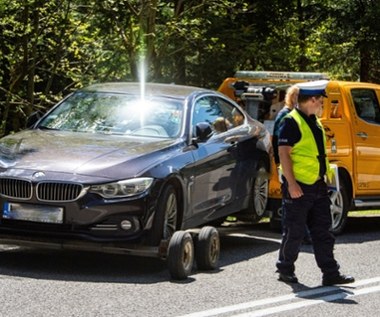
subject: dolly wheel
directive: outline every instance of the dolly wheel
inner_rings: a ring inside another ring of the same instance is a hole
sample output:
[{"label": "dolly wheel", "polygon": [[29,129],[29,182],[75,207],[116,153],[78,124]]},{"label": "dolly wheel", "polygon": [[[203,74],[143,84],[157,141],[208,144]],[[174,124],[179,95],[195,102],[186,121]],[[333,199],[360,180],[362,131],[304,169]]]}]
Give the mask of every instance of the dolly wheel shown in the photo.
[{"label": "dolly wheel", "polygon": [[195,251],[197,264],[198,269],[203,270],[214,270],[217,266],[219,258],[220,252],[220,243],[218,231],[214,227],[210,226],[206,226],[201,229],[198,235],[196,242],[196,253]]},{"label": "dolly wheel", "polygon": [[178,280],[186,279],[191,273],[193,267],[194,259],[194,246],[191,234],[185,231],[176,231],[171,238],[169,243],[167,260],[168,266],[169,271],[172,278]]}]

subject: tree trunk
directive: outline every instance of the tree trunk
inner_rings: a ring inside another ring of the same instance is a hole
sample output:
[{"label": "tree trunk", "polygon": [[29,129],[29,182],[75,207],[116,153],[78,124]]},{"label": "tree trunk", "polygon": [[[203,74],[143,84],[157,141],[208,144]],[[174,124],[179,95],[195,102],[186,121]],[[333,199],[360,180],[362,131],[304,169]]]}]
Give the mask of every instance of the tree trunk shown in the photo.
[{"label": "tree trunk", "polygon": [[[174,66],[175,64],[174,71],[175,69],[174,79],[175,83],[180,84],[185,84],[186,82],[186,62],[185,55],[183,51],[184,50],[177,50],[177,51],[174,56]],[[176,17],[179,17],[183,12],[185,8],[184,7],[184,1],[182,0],[176,0],[175,3],[176,11],[175,9]]]},{"label": "tree trunk", "polygon": [[305,24],[304,11],[301,0],[297,0],[297,11],[299,28],[298,30],[299,38],[300,54],[298,58],[298,62],[299,70],[302,71],[306,71],[307,69],[308,62],[306,56],[306,47],[305,43],[306,39],[306,34],[304,24]]},{"label": "tree trunk", "polygon": [[360,81],[362,82],[366,82],[370,81],[370,76],[369,76],[371,60],[370,52],[367,45],[360,44]]},{"label": "tree trunk", "polygon": [[5,134],[5,123],[7,120],[9,106],[6,101],[8,98],[8,93],[10,77],[10,65],[8,59],[6,58],[10,53],[9,46],[5,45],[4,36],[4,31],[3,33],[5,27],[2,25],[0,28],[0,39],[2,39],[0,42],[0,50],[3,54],[0,54],[0,73],[2,76],[0,77],[1,81],[0,82],[0,137]]}]

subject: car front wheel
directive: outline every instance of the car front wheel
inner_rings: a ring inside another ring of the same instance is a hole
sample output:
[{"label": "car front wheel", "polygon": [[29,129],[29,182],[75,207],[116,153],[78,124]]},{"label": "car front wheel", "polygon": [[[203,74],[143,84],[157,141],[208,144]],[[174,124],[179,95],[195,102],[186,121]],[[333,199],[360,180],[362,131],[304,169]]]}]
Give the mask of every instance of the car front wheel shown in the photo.
[{"label": "car front wheel", "polygon": [[161,240],[169,240],[173,235],[176,230],[177,226],[178,210],[178,199],[176,191],[172,185],[167,185],[163,190],[159,199],[158,199],[156,211],[153,225],[151,231],[149,235],[148,242],[151,245],[159,245]]}]

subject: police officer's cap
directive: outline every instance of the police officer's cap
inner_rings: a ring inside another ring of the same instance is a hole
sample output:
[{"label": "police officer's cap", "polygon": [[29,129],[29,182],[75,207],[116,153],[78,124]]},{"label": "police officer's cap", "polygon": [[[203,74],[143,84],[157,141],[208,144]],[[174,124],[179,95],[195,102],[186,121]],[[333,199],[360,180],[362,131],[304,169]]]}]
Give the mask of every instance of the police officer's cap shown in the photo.
[{"label": "police officer's cap", "polygon": [[325,90],[328,82],[327,80],[317,80],[319,81],[314,81],[296,84],[299,88],[299,95],[314,96],[316,96],[320,95],[326,97],[327,97],[326,92]]}]

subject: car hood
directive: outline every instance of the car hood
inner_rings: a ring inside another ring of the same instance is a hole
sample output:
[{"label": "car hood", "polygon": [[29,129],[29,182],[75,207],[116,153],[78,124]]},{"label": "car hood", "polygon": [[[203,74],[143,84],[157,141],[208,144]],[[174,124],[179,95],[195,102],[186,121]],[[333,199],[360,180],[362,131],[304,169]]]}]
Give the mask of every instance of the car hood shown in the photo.
[{"label": "car hood", "polygon": [[38,171],[54,173],[66,173],[114,179],[122,177],[135,177],[151,166],[158,163],[166,156],[170,155],[168,148],[176,143],[173,139],[164,139],[137,137],[132,138],[124,136],[55,131],[37,130],[29,130],[5,137],[0,140],[0,175],[8,175],[12,173],[16,176],[21,176],[16,171]]}]

